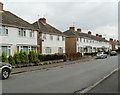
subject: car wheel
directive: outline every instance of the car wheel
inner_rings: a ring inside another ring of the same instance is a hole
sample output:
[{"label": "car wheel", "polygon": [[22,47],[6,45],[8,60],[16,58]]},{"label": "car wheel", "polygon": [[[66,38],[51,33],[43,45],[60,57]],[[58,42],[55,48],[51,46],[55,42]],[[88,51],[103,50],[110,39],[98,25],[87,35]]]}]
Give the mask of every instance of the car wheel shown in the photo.
[{"label": "car wheel", "polygon": [[8,79],[10,74],[10,73],[9,69],[3,69],[2,72],[2,79]]}]

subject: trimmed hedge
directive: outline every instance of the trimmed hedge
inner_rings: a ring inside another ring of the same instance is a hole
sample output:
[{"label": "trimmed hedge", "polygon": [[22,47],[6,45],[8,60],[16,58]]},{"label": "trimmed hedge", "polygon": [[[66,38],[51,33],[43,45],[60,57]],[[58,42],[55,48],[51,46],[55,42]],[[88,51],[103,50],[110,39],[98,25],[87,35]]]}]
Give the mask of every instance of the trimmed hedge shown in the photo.
[{"label": "trimmed hedge", "polygon": [[64,55],[60,54],[56,54],[46,55],[39,54],[38,59],[39,57],[40,61],[44,61],[55,60],[64,59]]},{"label": "trimmed hedge", "polygon": [[38,54],[38,53],[34,51],[30,51],[28,55],[26,52],[20,51],[19,53],[15,53],[14,56],[11,56],[11,55],[7,58],[4,52],[3,52],[1,57],[0,55],[1,62],[4,62],[12,64],[10,65],[19,64],[23,64],[32,63],[36,63],[34,64],[41,62],[39,61],[44,61],[57,60],[62,59],[66,60],[66,56],[62,54],[52,54],[50,55],[51,54],[47,55]]}]

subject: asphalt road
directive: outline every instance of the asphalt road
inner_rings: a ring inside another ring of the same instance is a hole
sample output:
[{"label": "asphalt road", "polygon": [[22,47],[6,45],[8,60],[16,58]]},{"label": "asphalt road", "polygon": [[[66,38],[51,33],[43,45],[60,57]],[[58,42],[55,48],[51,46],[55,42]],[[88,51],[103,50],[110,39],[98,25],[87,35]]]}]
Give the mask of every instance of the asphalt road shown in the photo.
[{"label": "asphalt road", "polygon": [[112,56],[114,57],[109,57],[106,59],[99,59],[88,62],[84,62],[76,64],[67,65],[54,68],[52,68],[48,70],[35,71],[31,72],[27,72],[19,74],[13,75],[7,80],[3,80],[2,85],[2,89],[3,93],[73,93],[73,92],[89,86],[98,81],[102,78],[108,74],[113,70],[117,68],[118,68],[118,56]]}]

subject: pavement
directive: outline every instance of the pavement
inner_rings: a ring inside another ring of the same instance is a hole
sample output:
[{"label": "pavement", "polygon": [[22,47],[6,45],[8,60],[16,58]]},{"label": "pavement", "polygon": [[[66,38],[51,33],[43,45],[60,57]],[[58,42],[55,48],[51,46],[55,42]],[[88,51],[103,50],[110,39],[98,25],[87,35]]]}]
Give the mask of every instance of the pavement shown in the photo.
[{"label": "pavement", "polygon": [[[2,92],[5,93],[72,93],[79,90],[83,89],[90,86],[98,81],[115,69],[118,68],[118,56],[111,56],[113,57],[109,57],[106,59],[100,59],[77,63],[76,64],[64,65],[48,69],[34,71],[21,73],[17,74],[13,74],[9,79],[5,80],[2,81]],[[116,81],[115,79],[114,81]]]},{"label": "pavement", "polygon": [[47,69],[56,67],[60,66],[73,64],[78,63],[84,62],[88,61],[95,60],[95,58],[82,58],[78,60],[64,62],[56,63],[49,64],[45,65],[47,64],[43,65],[35,66],[26,67],[18,68],[14,68],[12,69],[12,73],[10,74],[15,74],[27,72],[39,70]]},{"label": "pavement", "polygon": [[87,92],[88,93],[116,93],[120,92],[120,87],[119,89],[118,82],[119,84],[118,80],[120,80],[120,76],[117,75],[120,74],[120,70],[118,71],[113,74],[108,78],[94,88]]}]

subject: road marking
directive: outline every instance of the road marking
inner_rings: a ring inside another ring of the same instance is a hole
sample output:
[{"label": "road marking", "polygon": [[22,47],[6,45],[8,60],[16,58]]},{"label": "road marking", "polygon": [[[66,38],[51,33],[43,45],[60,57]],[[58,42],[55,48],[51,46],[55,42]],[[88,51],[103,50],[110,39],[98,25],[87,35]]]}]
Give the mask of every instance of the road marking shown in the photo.
[{"label": "road marking", "polygon": [[95,83],[91,86],[88,87],[83,90],[79,90],[74,92],[74,94],[79,93],[84,94],[82,93],[86,93],[97,86],[99,84],[109,77],[113,74],[119,70],[120,70],[120,67],[116,69],[111,72],[106,76],[104,77],[99,81]]}]

